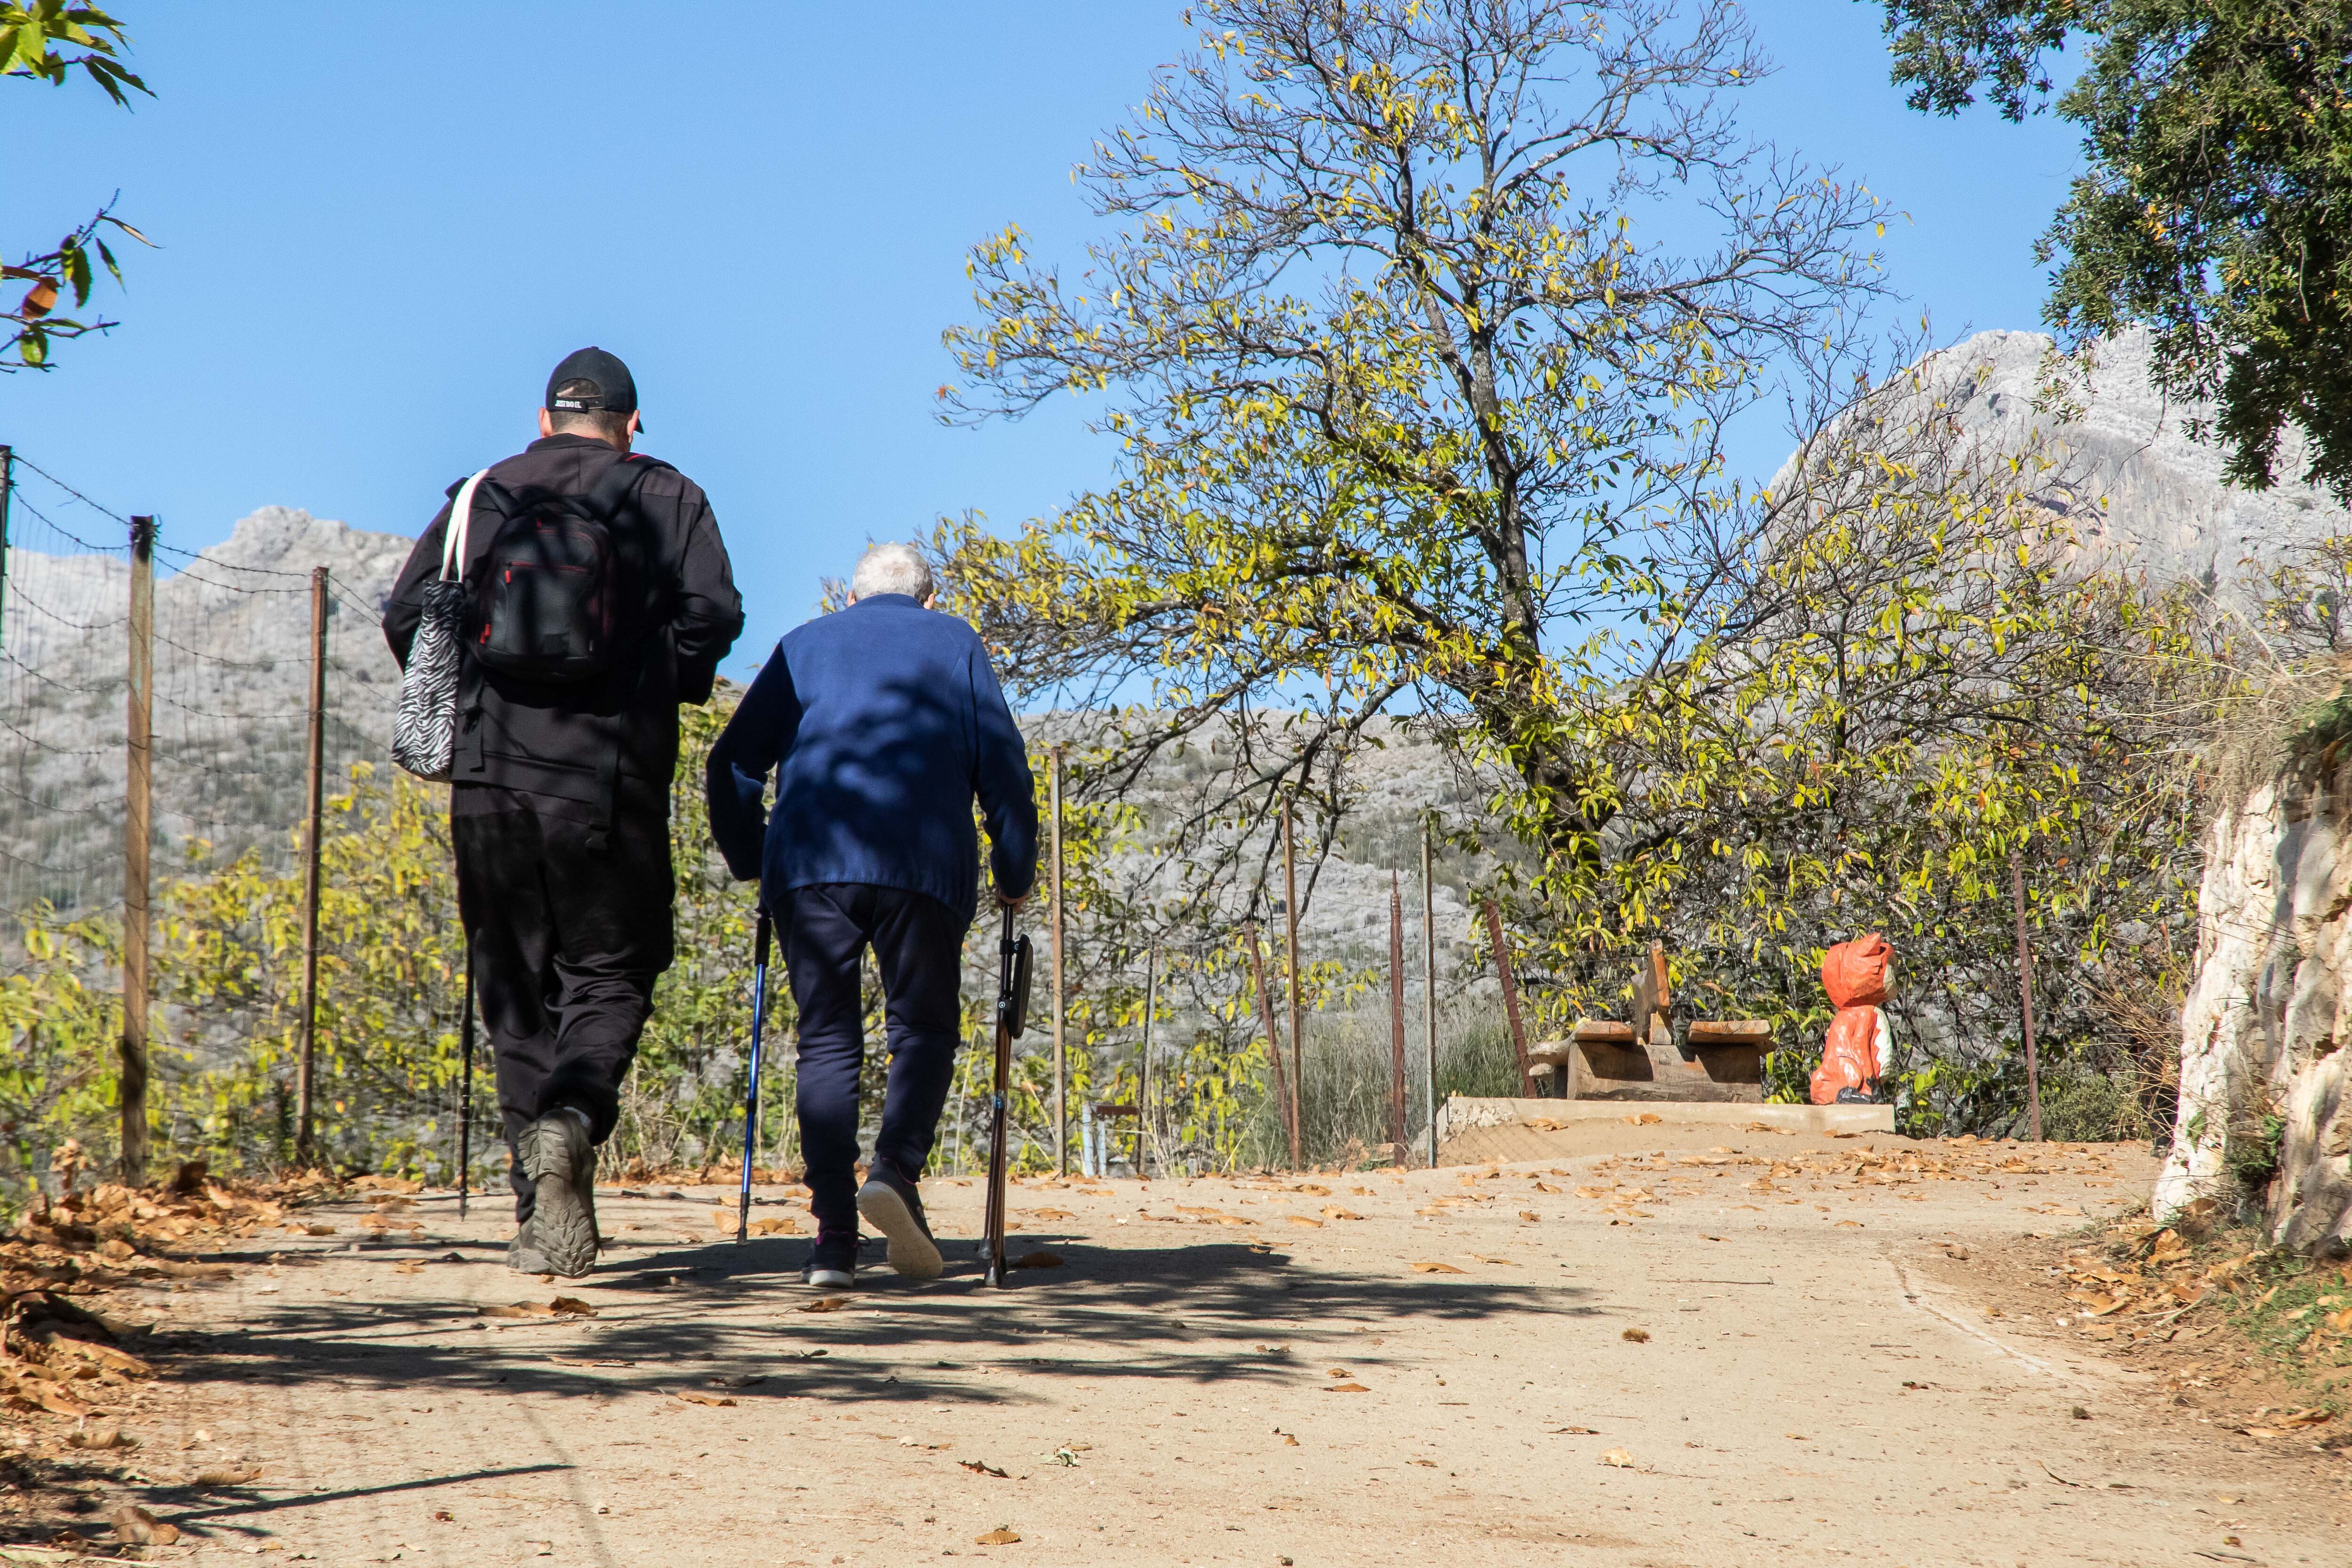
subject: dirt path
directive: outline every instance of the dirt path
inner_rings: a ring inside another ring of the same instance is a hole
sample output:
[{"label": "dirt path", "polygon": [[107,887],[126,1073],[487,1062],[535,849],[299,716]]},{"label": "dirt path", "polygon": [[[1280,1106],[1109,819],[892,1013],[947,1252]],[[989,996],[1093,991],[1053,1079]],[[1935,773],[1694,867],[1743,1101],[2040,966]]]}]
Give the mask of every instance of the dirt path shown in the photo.
[{"label": "dirt path", "polygon": [[[1404,1174],[1017,1186],[1018,1244],[1060,1255],[1009,1293],[982,1291],[968,1260],[934,1286],[905,1287],[877,1265],[857,1294],[828,1310],[795,1280],[805,1237],[713,1244],[712,1193],[601,1199],[613,1247],[591,1280],[551,1286],[497,1264],[507,1230],[482,1204],[467,1225],[434,1196],[396,1216],[424,1229],[352,1244],[358,1206],[230,1282],[123,1293],[158,1315],[168,1376],[142,1389],[125,1426],[141,1440],[125,1495],[190,1533],[149,1556],[333,1563],[862,1565],[975,1556],[1040,1564],[1729,1564],[1828,1560],[1928,1566],[2347,1562],[2345,1459],[2233,1436],[2170,1405],[2147,1379],[1986,1314],[1938,1265],[1953,1243],[1981,1253],[2074,1227],[2147,1192],[2151,1163],[2128,1149],[2042,1154],[2042,1173],[2000,1170],[2016,1149],[1616,1125],[1554,1135],[1558,1152],[1534,1163]],[[979,1187],[935,1181],[930,1202],[943,1235],[975,1231]],[[594,1317],[483,1318],[477,1309],[564,1295],[593,1306]],[[1853,1170],[1865,1150],[1946,1160],[1966,1174]],[[779,1189],[757,1214],[799,1214]]]}]

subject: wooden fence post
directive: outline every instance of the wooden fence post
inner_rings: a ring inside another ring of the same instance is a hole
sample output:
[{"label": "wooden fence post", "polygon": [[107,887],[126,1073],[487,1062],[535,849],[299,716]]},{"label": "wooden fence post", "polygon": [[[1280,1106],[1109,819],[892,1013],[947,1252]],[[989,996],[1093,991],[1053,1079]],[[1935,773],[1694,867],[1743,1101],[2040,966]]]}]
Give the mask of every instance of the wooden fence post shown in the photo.
[{"label": "wooden fence post", "polygon": [[1423,956],[1426,990],[1424,1028],[1425,1068],[1424,1094],[1429,1166],[1433,1169],[1439,1163],[1439,1134],[1435,1119],[1437,1111],[1436,1077],[1437,1064],[1437,984],[1434,968],[1435,949],[1433,913],[1433,847],[1429,818],[1423,816],[1421,844]]},{"label": "wooden fence post", "polygon": [[1282,827],[1286,899],[1286,986],[1292,1058],[1292,1083],[1290,1140],[1295,1165],[1299,1162],[1305,1142],[1303,1129],[1304,1073],[1303,1065],[1303,1023],[1299,984],[1298,923],[1291,802],[1286,798],[1283,801]]},{"label": "wooden fence post", "polygon": [[1271,997],[1265,981],[1263,953],[1255,921],[1245,922],[1245,931],[1263,1026],[1267,1037],[1278,1112],[1289,1142],[1289,1168],[1296,1171],[1300,1161],[1296,1134],[1297,1122],[1289,1113],[1290,1092],[1286,1085],[1283,1061],[1283,1047]]},{"label": "wooden fence post", "polygon": [[1065,1039],[1065,918],[1062,800],[1063,746],[1055,745],[1049,752],[1049,791],[1051,819],[1051,879],[1052,914],[1051,935],[1053,1068],[1055,1100],[1055,1156],[1057,1174],[1067,1177],[1067,1080]]},{"label": "wooden fence post", "polygon": [[126,1187],[143,1185],[148,1151],[147,1106],[149,1026],[153,673],[153,552],[157,523],[152,516],[135,516],[130,521],[131,557],[127,707],[124,948],[122,980],[122,1030],[120,1042],[121,1177]]},{"label": "wooden fence post", "polygon": [[312,1143],[323,811],[324,715],[328,595],[328,568],[320,565],[311,572],[310,679],[308,721],[307,819],[304,857],[304,960],[299,1034],[296,1156],[305,1167],[314,1161]]},{"label": "wooden fence post", "polygon": [[2038,1066],[2033,1020],[2032,964],[2028,942],[2024,884],[2020,853],[2011,851],[2012,886],[2016,924],[2017,958],[2021,990],[2022,1037],[2027,1074],[2029,1138],[2036,1142],[2042,1140],[2042,1121],[2038,1082]]},{"label": "wooden fence post", "polygon": [[1485,900],[1485,914],[1499,977],[1518,1071],[1518,1097],[1528,1096],[1532,1080],[1529,1076],[1530,1062],[1514,973],[1497,907],[1492,899]]},{"label": "wooden fence post", "polygon": [[1407,1158],[1407,1089],[1405,1002],[1405,967],[1400,876],[1392,868],[1390,964],[1392,1061],[1391,1106],[1391,1156],[1395,1163],[1402,1165]]}]

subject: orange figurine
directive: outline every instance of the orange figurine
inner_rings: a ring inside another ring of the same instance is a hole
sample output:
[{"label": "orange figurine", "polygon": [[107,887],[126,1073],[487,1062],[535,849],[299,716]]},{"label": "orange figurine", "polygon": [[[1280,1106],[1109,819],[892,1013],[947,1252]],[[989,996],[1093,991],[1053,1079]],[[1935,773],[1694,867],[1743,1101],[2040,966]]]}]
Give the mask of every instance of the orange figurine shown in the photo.
[{"label": "orange figurine", "polygon": [[1824,955],[1821,975],[1830,999],[1838,1009],[1826,1036],[1822,1067],[1811,1076],[1811,1100],[1817,1105],[1875,1100],[1889,1049],[1889,1028],[1879,1005],[1886,1000],[1894,953],[1882,933],[1874,933],[1831,947]]}]

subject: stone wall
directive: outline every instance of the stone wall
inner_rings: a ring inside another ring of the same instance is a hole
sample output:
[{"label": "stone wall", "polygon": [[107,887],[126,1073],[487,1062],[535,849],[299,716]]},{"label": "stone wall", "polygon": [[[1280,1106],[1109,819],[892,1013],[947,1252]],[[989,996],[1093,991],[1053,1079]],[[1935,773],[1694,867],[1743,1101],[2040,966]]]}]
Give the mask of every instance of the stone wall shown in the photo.
[{"label": "stone wall", "polygon": [[[2200,899],[2195,975],[2184,1005],[2179,1110],[2173,1147],[2159,1177],[2153,1206],[2167,1220],[2208,1196],[2228,1210],[2250,1200],[2258,1204],[2273,1241],[2298,1248],[2337,1251],[2352,1240],[2352,1096],[2347,1093],[2352,1031],[2352,762],[2290,771],[2254,789],[2210,828]],[[2259,1174],[2273,1137],[2278,1146],[2274,1174]]]}]

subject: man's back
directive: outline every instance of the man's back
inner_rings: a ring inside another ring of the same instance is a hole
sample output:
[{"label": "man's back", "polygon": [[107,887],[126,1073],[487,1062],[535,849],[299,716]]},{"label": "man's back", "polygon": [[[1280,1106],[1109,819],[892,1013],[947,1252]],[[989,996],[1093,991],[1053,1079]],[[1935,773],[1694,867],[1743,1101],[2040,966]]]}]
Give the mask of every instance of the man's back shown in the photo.
[{"label": "man's back", "polygon": [[[976,632],[957,617],[927,610],[908,595],[881,593],[787,634],[758,678],[711,760],[713,830],[739,876],[761,871],[770,893],[824,883],[861,883],[921,891],[970,920],[978,892],[979,861],[971,804],[977,796],[988,821],[1000,882],[1025,890],[1034,871],[1035,814],[1024,749]],[[760,781],[781,762],[775,814],[762,843],[757,815]]]},{"label": "man's back", "polygon": [[[513,493],[538,488],[574,496],[588,494],[616,463],[642,463],[646,468],[614,529],[630,533],[637,580],[618,585],[636,633],[627,656],[604,679],[571,685],[509,679],[467,658],[461,677],[456,779],[586,801],[595,798],[603,765],[614,758],[630,794],[649,805],[666,800],[677,749],[677,704],[708,700],[717,668],[743,623],[740,603],[708,501],[698,487],[668,465],[625,455],[604,440],[561,434],[544,437],[488,469],[488,477]],[[387,604],[383,624],[393,649],[404,659],[420,616],[424,586],[438,573],[449,517],[446,506],[420,539]],[[490,545],[485,516],[476,517],[467,540],[468,561],[479,563]]]}]

